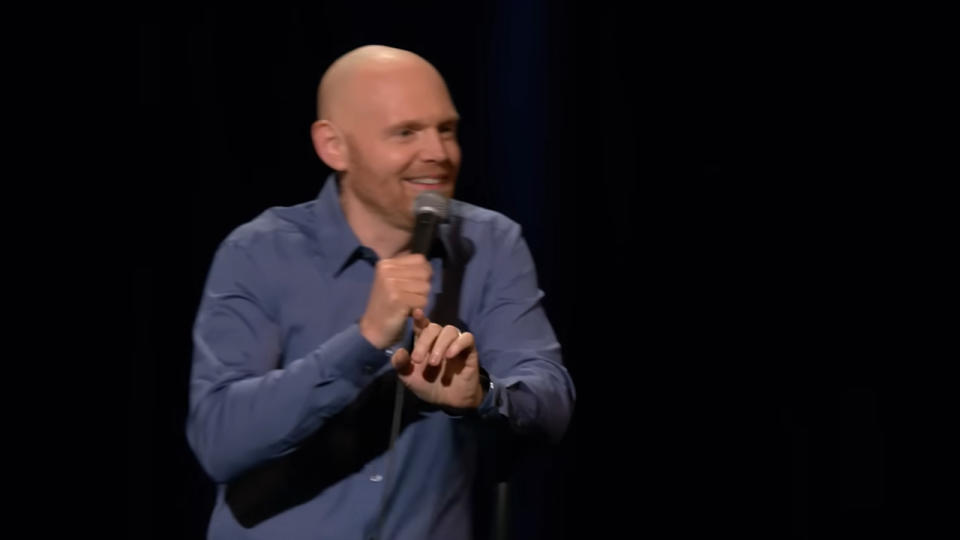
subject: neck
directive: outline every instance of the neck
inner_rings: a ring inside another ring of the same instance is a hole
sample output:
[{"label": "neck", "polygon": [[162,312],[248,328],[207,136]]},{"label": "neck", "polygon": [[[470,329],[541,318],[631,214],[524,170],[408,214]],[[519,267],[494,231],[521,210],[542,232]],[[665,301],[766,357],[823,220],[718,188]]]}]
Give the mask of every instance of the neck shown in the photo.
[{"label": "neck", "polygon": [[378,216],[374,215],[362,205],[348,197],[341,196],[341,206],[348,224],[362,245],[368,247],[374,251],[380,259],[392,258],[408,251],[412,235],[412,231],[386,223]]},{"label": "neck", "polygon": [[377,254],[380,259],[392,258],[409,251],[409,246],[411,238],[411,232],[390,228],[383,228],[366,230],[350,223],[361,244],[370,248]]}]

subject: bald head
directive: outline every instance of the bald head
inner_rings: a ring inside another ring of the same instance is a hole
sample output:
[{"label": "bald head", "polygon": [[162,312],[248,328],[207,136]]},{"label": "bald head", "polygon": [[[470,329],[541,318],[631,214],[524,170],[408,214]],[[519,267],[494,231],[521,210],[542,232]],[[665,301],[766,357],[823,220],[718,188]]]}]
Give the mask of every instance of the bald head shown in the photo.
[{"label": "bald head", "polygon": [[359,238],[373,246],[385,242],[378,254],[391,257],[408,241],[413,228],[413,201],[423,190],[433,190],[447,197],[452,197],[460,163],[460,150],[456,135],[459,116],[440,73],[423,58],[408,51],[382,46],[365,46],[347,53],[334,62],[323,76],[318,91],[318,120],[311,125],[311,135],[317,155],[337,174],[340,191],[340,200],[345,216]]},{"label": "bald head", "polygon": [[318,119],[331,121],[340,124],[344,122],[346,113],[354,114],[362,106],[362,102],[376,86],[378,82],[397,76],[412,77],[421,77],[443,86],[446,93],[445,83],[437,70],[423,58],[409,51],[380,45],[368,45],[353,50],[338,58],[327,70],[321,80],[318,91],[317,102]]}]

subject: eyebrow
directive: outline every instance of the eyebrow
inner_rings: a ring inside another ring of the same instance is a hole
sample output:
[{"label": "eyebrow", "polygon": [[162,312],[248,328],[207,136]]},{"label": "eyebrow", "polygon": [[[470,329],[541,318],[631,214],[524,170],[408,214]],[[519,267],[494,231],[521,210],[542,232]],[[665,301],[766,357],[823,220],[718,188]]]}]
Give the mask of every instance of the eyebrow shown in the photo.
[{"label": "eyebrow", "polygon": [[[405,120],[389,126],[385,129],[388,131],[392,131],[405,128],[414,129],[420,129],[426,126],[426,123],[418,120]],[[457,124],[460,120],[460,116],[451,116],[437,123],[439,125]]]}]

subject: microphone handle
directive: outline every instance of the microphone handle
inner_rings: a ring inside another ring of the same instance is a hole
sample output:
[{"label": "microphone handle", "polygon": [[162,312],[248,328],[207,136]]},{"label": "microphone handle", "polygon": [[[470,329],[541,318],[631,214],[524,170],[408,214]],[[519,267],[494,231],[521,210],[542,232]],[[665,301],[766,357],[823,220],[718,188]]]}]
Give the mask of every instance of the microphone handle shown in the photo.
[{"label": "microphone handle", "polygon": [[411,252],[421,254],[426,256],[433,241],[437,219],[436,214],[429,212],[422,212],[416,215],[415,227],[411,245]]}]

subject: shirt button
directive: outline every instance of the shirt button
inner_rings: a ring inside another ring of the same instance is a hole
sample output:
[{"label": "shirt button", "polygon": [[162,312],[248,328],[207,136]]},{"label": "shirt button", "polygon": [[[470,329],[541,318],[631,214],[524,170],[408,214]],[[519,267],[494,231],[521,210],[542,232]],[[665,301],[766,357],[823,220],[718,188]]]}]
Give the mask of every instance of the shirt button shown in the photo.
[{"label": "shirt button", "polygon": [[383,476],[379,474],[375,474],[370,477],[370,481],[373,482],[380,482],[383,480]]},{"label": "shirt button", "polygon": [[375,368],[372,364],[365,364],[362,369],[365,374],[371,374],[373,373]]}]

